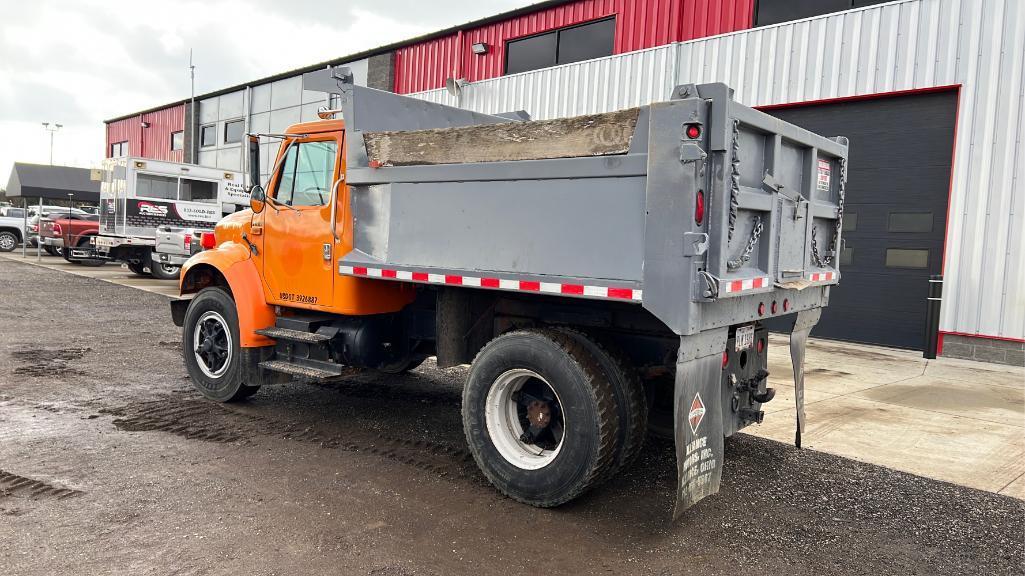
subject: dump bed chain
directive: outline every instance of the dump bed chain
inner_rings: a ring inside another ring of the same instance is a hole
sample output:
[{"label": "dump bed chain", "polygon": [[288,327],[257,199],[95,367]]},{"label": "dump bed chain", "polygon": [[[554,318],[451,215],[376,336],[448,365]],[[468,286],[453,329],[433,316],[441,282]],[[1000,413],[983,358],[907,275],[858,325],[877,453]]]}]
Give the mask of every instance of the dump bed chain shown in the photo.
[{"label": "dump bed chain", "polygon": [[837,249],[838,240],[841,232],[845,198],[845,188],[847,177],[847,162],[845,158],[840,158],[840,180],[838,192],[838,202],[837,217],[833,234],[828,249],[828,253],[824,257],[819,254],[817,243],[816,227],[812,227],[812,233],[811,250],[813,260],[818,267],[826,267],[831,265]]},{"label": "dump bed chain", "polygon": [[[735,228],[739,205],[738,195],[740,186],[739,155],[740,148],[739,141],[739,120],[734,119],[733,124],[733,130],[731,148],[730,202],[728,234],[728,245],[732,239]],[[738,258],[727,261],[727,270],[732,271],[739,269],[748,262],[763,230],[762,217],[757,215],[753,221],[754,223],[751,234],[742,252]]]}]

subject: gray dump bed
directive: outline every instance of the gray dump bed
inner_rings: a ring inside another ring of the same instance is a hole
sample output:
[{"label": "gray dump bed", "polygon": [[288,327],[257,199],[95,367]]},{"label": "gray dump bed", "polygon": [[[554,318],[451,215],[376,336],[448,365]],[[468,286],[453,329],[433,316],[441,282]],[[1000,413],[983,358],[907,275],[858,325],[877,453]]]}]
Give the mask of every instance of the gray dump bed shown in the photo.
[{"label": "gray dump bed", "polygon": [[[678,86],[668,101],[610,114],[540,122],[517,122],[353,85],[344,68],[307,74],[305,88],[340,94],[346,127],[348,169],[355,249],[340,260],[338,272],[429,282],[460,282],[499,290],[509,285],[575,297],[620,299],[644,306],[680,336],[757,319],[759,304],[775,300],[787,313],[819,307],[827,302],[828,286],[838,281],[837,260],[847,149],[843,139],[828,139],[735,102],[725,84]],[[686,134],[691,125],[701,130],[695,139]]]}]

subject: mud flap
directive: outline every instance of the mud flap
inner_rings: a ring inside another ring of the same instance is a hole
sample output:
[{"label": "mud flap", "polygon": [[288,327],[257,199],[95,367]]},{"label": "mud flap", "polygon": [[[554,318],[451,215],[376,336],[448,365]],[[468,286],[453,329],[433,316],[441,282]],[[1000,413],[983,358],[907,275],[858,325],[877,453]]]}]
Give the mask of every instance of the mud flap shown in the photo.
[{"label": "mud flap", "polygon": [[676,372],[674,398],[674,431],[678,473],[677,497],[674,509],[674,519],[702,499],[718,492],[721,479],[724,445],[721,383],[722,357],[728,335],[728,327],[681,337]]},{"label": "mud flap", "polygon": [[801,438],[804,431],[805,422],[804,401],[804,371],[805,355],[807,340],[811,330],[819,321],[821,314],[821,307],[798,312],[790,338],[790,352],[794,373],[796,412],[796,422],[795,443],[796,447],[801,448]]}]

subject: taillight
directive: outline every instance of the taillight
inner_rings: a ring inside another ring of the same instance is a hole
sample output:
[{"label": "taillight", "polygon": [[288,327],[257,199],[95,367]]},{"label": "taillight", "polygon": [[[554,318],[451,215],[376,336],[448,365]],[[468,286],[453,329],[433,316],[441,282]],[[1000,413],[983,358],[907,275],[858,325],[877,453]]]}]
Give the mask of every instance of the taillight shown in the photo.
[{"label": "taillight", "polygon": [[200,243],[204,250],[213,249],[216,245],[216,239],[214,233],[206,232],[201,234],[201,239]]},{"label": "taillight", "polygon": [[765,340],[760,338],[757,342],[757,351],[760,355],[764,350],[765,346]]},{"label": "taillight", "polygon": [[39,227],[35,224],[31,224],[30,226],[29,224],[29,230],[34,233],[38,232]]},{"label": "taillight", "polygon": [[765,312],[765,306],[764,302],[760,303],[759,303],[757,311],[759,316],[763,316]]},{"label": "taillight", "polygon": [[698,190],[696,197],[695,210],[695,221],[698,225],[702,225],[705,209],[705,199],[703,190]]},{"label": "taillight", "polygon": [[788,299],[784,299],[783,304],[783,308],[784,312],[788,312],[790,308],[790,304]]},{"label": "taillight", "polygon": [[192,234],[186,234],[183,238],[183,248],[186,252],[191,253],[192,239]]},{"label": "taillight", "polygon": [[775,301],[774,300],[771,304],[771,312],[772,314],[776,314],[777,312],[777,302]]},{"label": "taillight", "polygon": [[52,235],[55,236],[61,236],[62,234],[62,228],[59,224],[55,223],[54,223],[52,227]]},{"label": "taillight", "polygon": [[699,138],[701,134],[701,130],[699,125],[695,124],[691,124],[686,127],[686,136],[691,139],[695,139]]},{"label": "taillight", "polygon": [[722,355],[722,367],[724,368],[728,365],[729,359],[728,352],[724,351]]}]

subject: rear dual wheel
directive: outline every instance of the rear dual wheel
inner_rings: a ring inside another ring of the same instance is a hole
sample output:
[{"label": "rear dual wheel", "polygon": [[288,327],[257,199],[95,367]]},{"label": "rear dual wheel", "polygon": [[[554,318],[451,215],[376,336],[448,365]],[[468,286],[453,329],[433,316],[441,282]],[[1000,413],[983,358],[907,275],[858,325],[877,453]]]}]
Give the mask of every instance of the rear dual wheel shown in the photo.
[{"label": "rear dual wheel", "polygon": [[[579,332],[556,329],[530,329],[507,333],[495,339],[482,349],[473,363],[463,396],[463,420],[466,437],[477,464],[495,487],[513,499],[538,507],[553,507],[573,499],[610,477],[635,455],[640,443],[634,438],[637,424],[631,416],[624,417],[617,387],[632,379],[614,372],[622,369],[622,363],[611,359],[607,351]],[[626,411],[633,412],[636,403],[627,399]],[[631,392],[630,397],[643,397]]]}]

